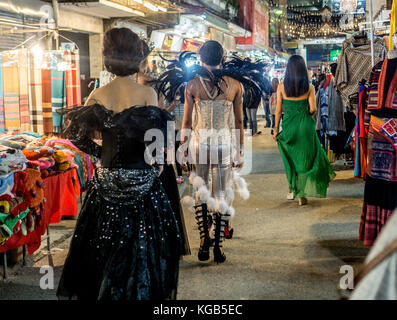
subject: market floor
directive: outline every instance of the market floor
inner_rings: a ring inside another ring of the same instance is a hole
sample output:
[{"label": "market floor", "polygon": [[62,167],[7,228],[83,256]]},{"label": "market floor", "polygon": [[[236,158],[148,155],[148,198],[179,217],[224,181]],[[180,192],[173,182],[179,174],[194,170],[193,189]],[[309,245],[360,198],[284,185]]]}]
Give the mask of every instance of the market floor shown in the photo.
[{"label": "market floor", "polygon": [[[337,177],[331,184],[327,199],[310,199],[307,206],[299,207],[296,201],[285,200],[288,188],[280,155],[268,129],[264,129],[262,135],[253,138],[253,169],[246,177],[252,197],[247,201],[235,199],[236,216],[232,223],[235,231],[233,240],[225,240],[224,247],[227,258],[226,262],[218,265],[211,261],[204,263],[198,262],[197,257],[199,237],[193,214],[186,212],[185,217],[192,253],[181,260],[178,294],[179,299],[337,299],[341,265],[360,266],[368,251],[357,239],[364,186],[360,180],[353,178],[353,170],[337,171]],[[40,290],[40,266],[48,264],[48,255],[39,255],[31,265],[20,269],[17,275],[12,276],[5,282],[0,282],[0,300],[9,299],[55,299],[55,290]],[[51,251],[52,263],[55,267],[54,271],[56,288],[70,239],[60,243]],[[182,187],[185,194],[190,189]]]}]

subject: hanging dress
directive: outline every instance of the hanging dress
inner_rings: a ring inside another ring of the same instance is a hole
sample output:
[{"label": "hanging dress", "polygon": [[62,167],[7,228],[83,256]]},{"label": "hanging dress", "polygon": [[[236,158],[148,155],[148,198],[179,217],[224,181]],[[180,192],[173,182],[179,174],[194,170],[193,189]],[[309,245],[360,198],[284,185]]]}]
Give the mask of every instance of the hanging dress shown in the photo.
[{"label": "hanging dress", "polygon": [[293,192],[295,197],[317,197],[321,198],[326,197],[328,187],[330,182],[335,176],[324,150],[321,146],[320,142],[315,130],[315,122],[309,112],[309,104],[308,99],[300,100],[293,100],[283,99],[283,108],[284,114],[282,122],[282,130],[277,138],[278,142],[278,146],[284,163],[290,191]]}]

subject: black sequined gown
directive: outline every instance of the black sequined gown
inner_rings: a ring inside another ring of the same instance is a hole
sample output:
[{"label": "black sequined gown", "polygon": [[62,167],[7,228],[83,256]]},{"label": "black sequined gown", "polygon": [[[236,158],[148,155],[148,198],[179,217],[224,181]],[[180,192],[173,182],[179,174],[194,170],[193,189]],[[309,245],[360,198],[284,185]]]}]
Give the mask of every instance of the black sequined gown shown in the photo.
[{"label": "black sequined gown", "polygon": [[[171,119],[167,112],[156,107],[132,107],[117,114],[99,105],[75,108],[68,115],[70,122],[65,134],[73,143],[84,151],[101,158],[101,167],[96,169],[95,174],[86,195],[64,267],[57,293],[58,298],[102,300],[163,300],[176,298],[180,254],[182,249],[181,236],[177,219],[172,209],[158,177],[158,171],[147,164],[144,159],[145,144],[143,140],[146,130],[154,128],[162,130],[166,130],[166,122]],[[102,147],[95,144],[91,138],[98,130],[102,135]]]}]

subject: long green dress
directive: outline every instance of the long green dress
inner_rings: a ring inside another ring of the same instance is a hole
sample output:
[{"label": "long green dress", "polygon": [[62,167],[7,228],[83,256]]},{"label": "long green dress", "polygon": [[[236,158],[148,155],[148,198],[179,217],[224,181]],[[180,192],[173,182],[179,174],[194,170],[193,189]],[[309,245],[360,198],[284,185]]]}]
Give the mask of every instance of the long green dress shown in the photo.
[{"label": "long green dress", "polygon": [[336,176],[321,145],[315,129],[315,122],[309,112],[309,104],[308,99],[300,100],[293,100],[283,99],[283,106],[284,114],[282,122],[282,130],[278,136],[278,145],[283,161],[285,168],[290,190],[297,197],[316,197],[321,198],[326,197],[328,187],[330,182]]}]

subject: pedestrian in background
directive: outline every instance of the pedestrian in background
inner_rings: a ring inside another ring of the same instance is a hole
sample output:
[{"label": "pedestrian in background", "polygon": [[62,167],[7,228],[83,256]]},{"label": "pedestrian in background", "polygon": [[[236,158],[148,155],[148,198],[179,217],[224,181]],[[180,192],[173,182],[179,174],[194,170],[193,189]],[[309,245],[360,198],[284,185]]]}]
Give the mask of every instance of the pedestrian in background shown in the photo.
[{"label": "pedestrian in background", "polygon": [[[270,128],[271,126],[271,115],[269,103],[270,97],[272,95],[272,91],[268,88],[265,93],[262,100],[265,114],[265,118],[266,122],[265,128]],[[270,80],[268,76],[265,76],[265,79],[269,81],[267,82],[270,83]]]},{"label": "pedestrian in background", "polygon": [[[303,205],[307,203],[306,197],[326,197],[327,189],[330,182],[335,176],[325,152],[321,145],[315,129],[315,122],[312,116],[317,110],[315,98],[315,87],[309,83],[308,71],[304,59],[298,55],[292,55],[288,62],[284,81],[278,86],[277,95],[277,104],[275,122],[275,127],[273,137],[278,143],[279,148],[284,164],[290,190],[286,198],[292,201],[295,197],[299,199],[299,205]],[[279,131],[282,114],[283,115],[282,132]]]}]

